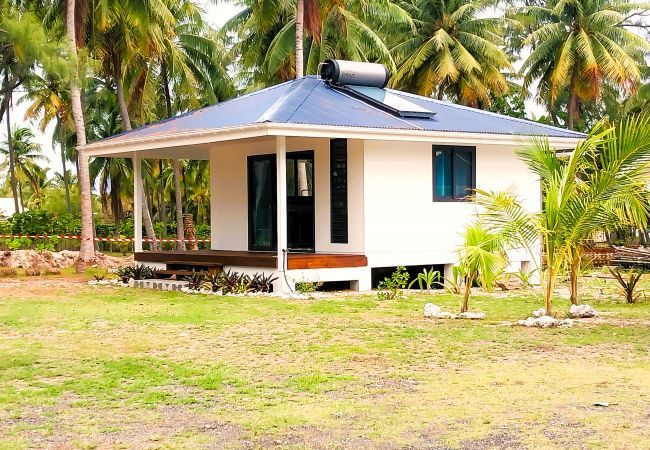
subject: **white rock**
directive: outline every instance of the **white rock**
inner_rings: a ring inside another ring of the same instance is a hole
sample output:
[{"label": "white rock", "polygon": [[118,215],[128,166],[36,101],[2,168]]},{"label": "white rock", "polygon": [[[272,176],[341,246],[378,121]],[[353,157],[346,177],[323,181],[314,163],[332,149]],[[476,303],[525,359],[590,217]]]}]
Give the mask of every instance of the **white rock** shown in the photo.
[{"label": "white rock", "polygon": [[545,315],[540,317],[530,317],[525,320],[519,320],[518,325],[529,327],[547,328],[554,327],[564,327],[569,328],[574,325],[574,321],[570,319],[558,320],[550,316]]},{"label": "white rock", "polygon": [[597,313],[590,305],[584,304],[579,305],[571,305],[569,312],[569,316],[573,318],[583,318],[596,317]]},{"label": "white rock", "polygon": [[463,312],[458,315],[458,318],[463,319],[477,320],[481,320],[485,319],[486,315],[485,313],[479,312]]},{"label": "white rock", "polygon": [[427,318],[455,318],[456,315],[448,312],[442,311],[438,306],[431,303],[426,303],[424,309],[424,316]]},{"label": "white rock", "polygon": [[537,318],[541,317],[547,314],[545,308],[540,308],[537,310],[533,311],[532,316],[532,317]]}]

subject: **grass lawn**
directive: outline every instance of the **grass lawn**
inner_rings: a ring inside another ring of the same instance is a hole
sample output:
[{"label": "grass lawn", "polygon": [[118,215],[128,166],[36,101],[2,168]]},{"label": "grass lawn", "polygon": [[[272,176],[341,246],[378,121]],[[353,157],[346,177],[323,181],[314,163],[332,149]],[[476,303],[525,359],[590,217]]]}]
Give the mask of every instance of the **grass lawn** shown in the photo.
[{"label": "grass lawn", "polygon": [[[542,330],[503,326],[499,323],[524,318],[542,303],[537,293],[517,291],[472,297],[470,308],[488,313],[486,322],[424,320],[423,305],[429,300],[448,310],[458,309],[458,298],[447,294],[420,294],[396,301],[379,301],[372,295],[303,300],[256,298],[210,297],[86,285],[83,279],[67,274],[52,277],[0,279],[0,449],[35,448],[377,448],[650,448],[650,300],[633,305],[616,303],[613,282],[590,282],[593,289],[604,291],[599,300],[584,298],[603,314],[569,329]],[[562,315],[568,304],[559,300],[556,310]],[[611,403],[607,408],[593,406],[599,400]]]}]

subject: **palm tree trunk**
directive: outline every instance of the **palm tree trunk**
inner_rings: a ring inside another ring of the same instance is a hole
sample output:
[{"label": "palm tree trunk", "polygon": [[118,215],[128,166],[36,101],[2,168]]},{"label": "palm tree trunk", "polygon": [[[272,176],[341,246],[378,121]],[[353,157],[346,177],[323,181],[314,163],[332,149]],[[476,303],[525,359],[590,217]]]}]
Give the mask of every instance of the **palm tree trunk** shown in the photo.
[{"label": "palm tree trunk", "polygon": [[546,284],[544,297],[545,301],[545,314],[551,317],[552,313],[552,308],[553,290],[555,279],[555,275],[553,267],[549,265],[547,271],[548,271],[546,280]]},{"label": "palm tree trunk", "polygon": [[[183,210],[182,203],[181,180],[181,174],[179,160],[177,159],[172,159],[173,174],[175,202],[176,234],[178,240],[176,246],[177,250],[184,251],[186,248],[185,244],[182,240],[184,237]],[[161,60],[161,72],[162,74],[166,108],[168,117],[172,116],[171,96],[169,87],[168,68],[164,56]]]},{"label": "palm tree trunk", "polygon": [[296,5],[295,34],[295,66],[296,78],[303,77],[304,73],[303,52],[304,19],[304,0],[297,0]]},{"label": "palm tree trunk", "polygon": [[130,131],[132,128],[125,98],[122,80],[121,58],[114,52],[113,59],[113,76],[116,86],[116,90],[120,114],[125,131]]},{"label": "palm tree trunk", "polygon": [[[127,131],[132,130],[129,113],[124,94],[122,79],[121,61],[118,54],[114,54],[113,61],[113,75],[116,86],[117,97],[120,113],[124,128]],[[146,195],[143,195],[143,201],[142,205],[143,211],[143,221],[147,237],[152,240],[149,247],[151,251],[155,251],[159,248],[155,240],[156,237],[149,206],[149,202]]]},{"label": "palm tree trunk", "polygon": [[6,95],[4,101],[6,105],[6,117],[7,137],[7,141],[9,162],[10,182],[14,203],[15,213],[19,212],[18,194],[16,189],[15,164],[13,151],[10,116],[10,111],[12,91],[9,91]]},{"label": "palm tree trunk", "polygon": [[441,82],[440,86],[439,86],[437,95],[437,99],[442,101],[444,97],[444,83]]},{"label": "palm tree trunk", "polygon": [[59,136],[60,144],[61,158],[63,174],[63,180],[66,198],[66,202],[67,212],[70,213],[72,212],[69,186],[69,182],[66,165],[66,159],[64,143],[64,138],[63,125],[61,121],[59,124],[59,128],[60,138]]},{"label": "palm tree trunk", "polygon": [[471,284],[469,281],[465,286],[462,305],[461,308],[461,313],[467,312],[470,293],[471,291]]},{"label": "palm tree trunk", "polygon": [[575,249],[572,253],[571,263],[570,268],[570,300],[573,305],[578,305],[578,282],[579,272],[581,260],[580,249]]},{"label": "palm tree trunk", "polygon": [[[94,234],[93,229],[92,202],[88,159],[80,150],[78,158],[78,174],[80,190],[81,228],[81,240],[79,258],[81,264],[77,264],[77,271],[83,270],[84,263],[93,259],[95,255],[93,238]],[[86,137],[81,98],[81,93],[75,77],[73,75],[70,86],[71,106],[75,127],[78,147],[86,144]],[[77,57],[75,22],[75,0],[67,0],[66,7],[66,29],[68,42],[74,61]]]},{"label": "palm tree trunk", "polygon": [[[20,204],[20,212],[24,213],[25,212],[23,195],[22,184],[19,180],[18,183],[18,193]],[[17,209],[16,212],[19,212]]]},{"label": "palm tree trunk", "polygon": [[571,131],[575,128],[576,123],[578,119],[578,109],[579,99],[576,92],[577,74],[577,70],[574,70],[569,88],[569,94],[567,108],[567,126]]}]

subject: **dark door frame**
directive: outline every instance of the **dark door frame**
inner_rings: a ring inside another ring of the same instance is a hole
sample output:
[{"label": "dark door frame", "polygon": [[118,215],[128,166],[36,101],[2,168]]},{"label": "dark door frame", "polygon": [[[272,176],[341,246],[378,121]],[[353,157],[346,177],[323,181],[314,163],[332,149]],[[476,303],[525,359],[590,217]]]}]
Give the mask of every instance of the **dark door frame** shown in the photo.
[{"label": "dark door frame", "polygon": [[[287,152],[287,160],[291,159],[295,160],[302,159],[309,159],[312,163],[312,190],[310,198],[310,202],[312,218],[312,228],[311,232],[313,237],[313,242],[311,247],[295,249],[301,252],[308,252],[315,253],[315,230],[316,226],[315,221],[315,167],[314,150],[303,150],[301,151],[297,151]],[[304,199],[304,197],[298,196],[298,177],[296,171],[294,174],[294,197]],[[287,193],[287,222],[288,222],[289,206],[289,197]],[[297,164],[293,167],[297,170]],[[287,243],[289,240],[289,236],[287,236]],[[287,192],[289,191],[288,186],[287,187]]]},{"label": "dark door frame", "polygon": [[[249,251],[277,251],[277,158],[275,153],[270,154],[256,155],[249,155],[247,158],[247,173],[248,203],[247,207],[248,211],[248,247]],[[274,187],[272,194],[272,200],[273,204],[272,243],[272,247],[259,247],[254,245],[253,225],[254,181],[252,174],[252,162],[261,160],[270,160],[273,168],[271,181]],[[299,249],[305,252],[315,252],[315,230],[316,226],[315,219],[315,171],[316,173],[314,154],[314,150],[304,150],[302,151],[294,151],[286,153],[287,159],[293,159],[308,158],[312,160],[312,188],[311,203],[313,219],[313,223],[314,249]],[[294,177],[296,182],[295,191],[297,193],[297,177]]]},{"label": "dark door frame", "polygon": [[[277,192],[276,188],[277,184],[277,167],[275,154],[267,154],[263,155],[252,155],[247,157],[247,167],[248,203],[247,207],[248,211],[248,249],[251,251],[273,251],[277,249]],[[254,195],[255,195],[253,169],[253,163],[256,161],[263,161],[266,160],[271,161],[271,183],[273,187],[271,195],[272,207],[272,242],[271,246],[263,247],[259,246],[255,246],[254,241],[253,215]]]}]

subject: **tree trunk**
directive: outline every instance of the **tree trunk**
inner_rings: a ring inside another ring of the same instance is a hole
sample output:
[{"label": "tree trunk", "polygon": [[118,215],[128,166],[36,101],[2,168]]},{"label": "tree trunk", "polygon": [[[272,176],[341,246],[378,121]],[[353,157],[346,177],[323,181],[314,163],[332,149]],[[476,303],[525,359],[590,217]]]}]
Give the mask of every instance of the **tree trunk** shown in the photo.
[{"label": "tree trunk", "polygon": [[297,0],[296,5],[295,34],[295,66],[296,78],[300,78],[304,76],[303,49],[304,19],[304,0]]},{"label": "tree trunk", "polygon": [[578,305],[578,280],[581,260],[580,249],[575,249],[577,250],[572,251],[572,255],[570,269],[570,300],[573,305]]},{"label": "tree trunk", "polygon": [[463,301],[461,307],[461,311],[459,312],[463,313],[468,311],[468,306],[469,298],[471,290],[471,282],[466,282],[463,297]]},{"label": "tree trunk", "polygon": [[177,227],[177,239],[182,240],[177,242],[177,250],[182,251],[186,249],[184,240],[184,234],[183,211],[181,185],[181,174],[179,160],[174,158],[172,162],[174,174],[175,207],[175,215]]},{"label": "tree trunk", "polygon": [[10,184],[14,201],[15,214],[19,212],[18,194],[17,189],[15,173],[13,148],[10,117],[10,112],[12,91],[10,90],[6,95],[4,101],[6,105],[6,117],[7,137],[7,141],[9,162]]},{"label": "tree trunk", "polygon": [[552,305],[553,291],[555,276],[553,268],[549,265],[547,270],[548,270],[546,282],[545,293],[544,297],[545,301],[545,314],[551,317],[552,313]]},{"label": "tree trunk", "polygon": [[118,103],[123,126],[126,131],[130,131],[132,128],[128,111],[128,109],[124,94],[122,79],[122,70],[120,57],[115,53],[113,56],[113,76],[116,86],[116,90]]},{"label": "tree trunk", "polygon": [[[93,259],[95,255],[93,239],[93,223],[91,190],[88,158],[84,156],[82,151],[78,151],[78,175],[80,190],[81,227],[81,239],[79,257],[78,271],[83,270],[85,263]],[[70,86],[71,106],[75,127],[78,147],[86,144],[86,137],[80,89],[77,83],[78,69],[75,24],[75,0],[67,0],[66,7],[66,28],[68,44],[77,68],[72,78]]]},{"label": "tree trunk", "polygon": [[[160,190],[158,197],[159,217],[160,221],[166,224],[167,219],[166,212],[167,207],[164,192],[164,186],[161,185]],[[163,160],[159,158],[158,162],[159,168],[159,176],[162,178],[164,168],[163,165]],[[162,236],[162,237],[166,237],[166,226]]]},{"label": "tree trunk", "polygon": [[437,98],[438,100],[442,101],[444,97],[444,83],[441,82],[441,83],[438,89]]},{"label": "tree trunk", "polygon": [[[183,211],[181,185],[181,174],[179,160],[177,159],[172,159],[173,175],[174,187],[175,203],[176,235],[178,240],[176,244],[177,250],[182,251],[186,250],[184,239]],[[172,117],[173,112],[172,111],[171,96],[169,87],[168,68],[165,58],[161,58],[161,71],[163,79],[163,83],[165,98],[165,103],[168,117]]]},{"label": "tree trunk", "polygon": [[579,120],[578,115],[578,107],[579,99],[576,92],[576,88],[577,70],[575,70],[572,76],[571,81],[569,88],[569,94],[567,108],[567,126],[570,130],[574,130],[577,121]]},{"label": "tree trunk", "polygon": [[63,174],[63,180],[66,198],[66,202],[67,212],[70,213],[72,212],[71,203],[69,185],[69,181],[67,172],[66,161],[65,149],[64,144],[64,139],[63,124],[61,120],[58,127],[60,127],[59,134],[61,157],[62,166]]},{"label": "tree trunk", "polygon": [[153,223],[151,218],[148,199],[146,194],[142,196],[143,201],[142,206],[143,218],[143,222],[147,236],[152,240],[149,247],[150,251],[158,251],[158,245],[155,240],[156,238],[155,231],[153,227]]},{"label": "tree trunk", "polygon": [[20,211],[16,210],[16,212],[20,212],[24,213],[25,212],[23,195],[22,184],[19,180],[18,185],[18,192],[20,207]]}]

